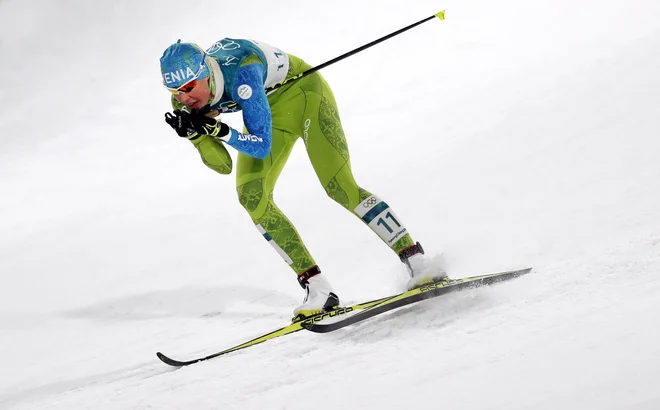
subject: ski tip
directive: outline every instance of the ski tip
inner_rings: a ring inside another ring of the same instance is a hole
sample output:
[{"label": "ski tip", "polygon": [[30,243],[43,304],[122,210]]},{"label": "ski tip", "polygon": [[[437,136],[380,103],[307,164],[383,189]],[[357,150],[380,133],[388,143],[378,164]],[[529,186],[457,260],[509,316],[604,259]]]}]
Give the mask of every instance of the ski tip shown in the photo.
[{"label": "ski tip", "polygon": [[443,10],[439,12],[434,15],[439,18],[441,20],[445,20],[445,10]]},{"label": "ski tip", "polygon": [[157,352],[156,355],[162,362],[171,366],[177,367],[181,367],[183,364],[173,359],[172,359],[160,352]]},{"label": "ski tip", "polygon": [[507,275],[510,277],[518,277],[524,275],[525,275],[531,272],[533,268],[531,267],[527,267],[525,268],[517,269],[505,272],[500,272],[501,275]]},{"label": "ski tip", "polygon": [[171,359],[166,356],[162,353],[160,352],[156,352],[156,356],[162,361],[167,363],[167,362],[171,360]]},{"label": "ski tip", "polygon": [[524,268],[520,268],[507,271],[497,272],[499,273],[493,273],[494,275],[501,274],[503,275],[507,274],[512,275],[517,275],[526,274],[532,271],[533,267],[526,267]]}]

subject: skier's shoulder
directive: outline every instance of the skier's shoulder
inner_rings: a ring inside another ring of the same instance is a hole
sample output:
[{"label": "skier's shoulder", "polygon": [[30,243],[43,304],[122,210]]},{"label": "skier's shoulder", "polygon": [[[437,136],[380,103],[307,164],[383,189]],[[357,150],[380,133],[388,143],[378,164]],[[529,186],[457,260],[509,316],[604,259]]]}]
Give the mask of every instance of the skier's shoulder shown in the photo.
[{"label": "skier's shoulder", "polygon": [[261,58],[266,54],[274,53],[279,54],[284,54],[281,50],[265,42],[259,41],[252,39],[240,39],[227,37],[217,41],[210,46],[206,51],[207,54],[213,56],[221,58],[229,56],[237,57],[239,58],[251,55],[255,55]]},{"label": "skier's shoulder", "polygon": [[226,37],[215,42],[206,51],[208,55],[235,55],[247,53],[250,53],[255,45],[253,41],[246,39],[238,39]]}]

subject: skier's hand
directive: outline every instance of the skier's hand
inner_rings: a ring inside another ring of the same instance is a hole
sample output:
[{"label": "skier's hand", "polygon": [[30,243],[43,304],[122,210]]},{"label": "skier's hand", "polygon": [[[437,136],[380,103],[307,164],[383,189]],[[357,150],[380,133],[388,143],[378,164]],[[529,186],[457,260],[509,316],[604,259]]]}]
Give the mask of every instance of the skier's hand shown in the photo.
[{"label": "skier's hand", "polygon": [[174,110],[173,113],[167,112],[165,114],[165,120],[177,133],[180,137],[184,137],[192,140],[198,137],[199,133],[195,129],[193,122],[189,113],[179,110]]},{"label": "skier's hand", "polygon": [[220,138],[226,136],[229,132],[229,127],[225,124],[212,118],[205,116],[210,110],[210,105],[207,105],[199,110],[193,110],[189,113],[181,110],[174,110],[173,113],[165,112],[165,120],[177,133],[180,137],[184,137],[193,140],[197,138],[201,135],[209,135],[216,138]]}]

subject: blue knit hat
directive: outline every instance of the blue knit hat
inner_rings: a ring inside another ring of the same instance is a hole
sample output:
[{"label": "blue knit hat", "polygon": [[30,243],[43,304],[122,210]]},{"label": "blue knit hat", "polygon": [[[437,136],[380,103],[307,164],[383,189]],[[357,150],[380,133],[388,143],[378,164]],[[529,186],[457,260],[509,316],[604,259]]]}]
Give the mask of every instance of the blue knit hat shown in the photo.
[{"label": "blue knit hat", "polygon": [[191,43],[181,43],[180,39],[175,43],[168,47],[164,52],[160,60],[161,71],[165,87],[174,89],[178,88],[194,79],[203,79],[209,76],[210,72],[205,60],[206,55],[205,51],[195,44]]}]

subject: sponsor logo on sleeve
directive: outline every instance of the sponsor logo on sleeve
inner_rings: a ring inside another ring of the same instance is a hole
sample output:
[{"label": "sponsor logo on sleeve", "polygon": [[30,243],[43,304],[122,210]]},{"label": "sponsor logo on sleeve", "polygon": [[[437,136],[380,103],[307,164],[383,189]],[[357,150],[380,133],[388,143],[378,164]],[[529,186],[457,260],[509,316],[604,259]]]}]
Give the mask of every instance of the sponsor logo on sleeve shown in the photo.
[{"label": "sponsor logo on sleeve", "polygon": [[244,100],[245,100],[249,99],[252,95],[252,89],[249,85],[245,84],[243,84],[238,87],[237,91],[238,97]]},{"label": "sponsor logo on sleeve", "polygon": [[245,134],[239,133],[238,136],[238,141],[242,141],[259,142],[263,142],[262,138],[252,134]]}]

